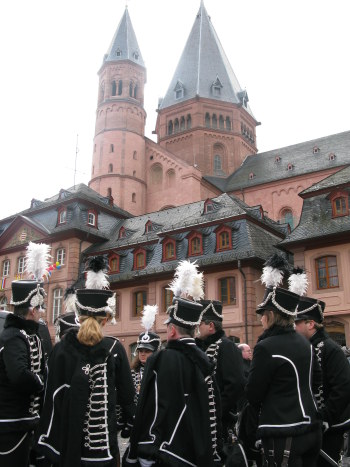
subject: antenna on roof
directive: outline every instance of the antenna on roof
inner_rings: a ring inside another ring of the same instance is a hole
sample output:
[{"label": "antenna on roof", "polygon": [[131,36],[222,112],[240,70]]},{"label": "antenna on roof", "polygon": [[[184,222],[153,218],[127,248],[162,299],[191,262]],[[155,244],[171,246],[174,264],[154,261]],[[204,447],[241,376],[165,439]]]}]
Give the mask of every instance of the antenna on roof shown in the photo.
[{"label": "antenna on roof", "polygon": [[76,171],[77,160],[77,156],[79,151],[78,144],[78,135],[77,133],[76,148],[75,160],[74,175],[74,190],[75,188],[75,180],[77,169]]}]

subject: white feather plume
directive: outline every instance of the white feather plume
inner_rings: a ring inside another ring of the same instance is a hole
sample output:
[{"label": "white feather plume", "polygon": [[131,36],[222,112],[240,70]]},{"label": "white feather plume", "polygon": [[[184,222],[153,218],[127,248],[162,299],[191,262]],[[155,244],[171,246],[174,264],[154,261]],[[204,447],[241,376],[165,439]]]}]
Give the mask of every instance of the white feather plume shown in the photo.
[{"label": "white feather plume", "polygon": [[184,260],[178,264],[176,269],[173,281],[169,285],[169,289],[173,292],[174,296],[185,298],[191,296],[194,300],[198,300],[204,296],[203,285],[203,274],[198,272],[198,266],[195,262],[191,263],[190,261]]},{"label": "white feather plume", "polygon": [[156,314],[158,313],[158,306],[156,305],[145,305],[145,306],[142,312],[141,325],[145,328],[147,333],[150,329],[151,329],[154,323]]},{"label": "white feather plume", "polygon": [[38,281],[42,280],[49,266],[49,261],[51,257],[49,253],[51,248],[49,245],[41,243],[37,244],[37,243],[30,242],[27,248],[26,259],[26,265],[25,267],[27,274],[35,280]]},{"label": "white feather plume", "polygon": [[104,270],[99,270],[101,271],[96,272],[89,270],[86,274],[86,278],[85,285],[87,289],[108,289],[109,287],[109,283],[108,276]]},{"label": "white feather plume", "polygon": [[275,287],[282,283],[283,279],[283,273],[282,271],[270,266],[266,266],[263,268],[263,272],[261,276],[261,283],[265,285],[267,288],[270,287]]},{"label": "white feather plume", "polygon": [[288,289],[292,292],[302,296],[306,294],[308,287],[308,281],[307,276],[304,271],[299,273],[293,273],[288,279],[288,285],[289,283]]},{"label": "white feather plume", "polygon": [[72,293],[68,295],[68,297],[64,300],[65,306],[66,313],[67,312],[75,312],[76,310],[76,294],[74,293]]}]

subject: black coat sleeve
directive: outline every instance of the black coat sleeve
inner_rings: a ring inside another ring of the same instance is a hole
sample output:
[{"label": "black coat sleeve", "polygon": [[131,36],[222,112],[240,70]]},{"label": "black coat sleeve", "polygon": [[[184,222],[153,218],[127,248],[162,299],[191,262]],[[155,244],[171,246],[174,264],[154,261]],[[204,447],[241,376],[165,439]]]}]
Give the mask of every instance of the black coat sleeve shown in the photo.
[{"label": "black coat sleeve", "polygon": [[261,344],[257,344],[254,350],[254,352],[246,389],[246,395],[249,402],[255,408],[259,409],[268,391],[272,378],[272,369],[270,356],[266,350]]},{"label": "black coat sleeve", "polygon": [[118,403],[121,407],[124,421],[131,426],[135,412],[135,405],[134,401],[135,391],[131,373],[131,371],[125,349],[121,343],[117,342],[116,347],[113,351],[116,361],[116,383]]},{"label": "black coat sleeve", "polygon": [[31,394],[40,392],[43,390],[44,386],[42,379],[31,371],[29,363],[28,347],[22,338],[15,336],[7,341],[3,350],[3,359],[9,381],[17,391],[26,394]]},{"label": "black coat sleeve", "polygon": [[243,394],[245,382],[243,368],[243,361],[241,353],[233,342],[224,339],[220,347],[220,352],[217,365],[217,373],[220,392],[223,418],[225,418],[230,410],[235,409],[238,402]]}]

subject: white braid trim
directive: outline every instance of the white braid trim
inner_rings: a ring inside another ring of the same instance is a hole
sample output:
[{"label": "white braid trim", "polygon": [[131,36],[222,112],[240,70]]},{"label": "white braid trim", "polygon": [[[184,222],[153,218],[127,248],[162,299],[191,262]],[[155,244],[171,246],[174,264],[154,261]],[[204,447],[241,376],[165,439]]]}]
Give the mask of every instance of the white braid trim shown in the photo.
[{"label": "white braid trim", "polygon": [[297,316],[304,314],[318,307],[321,317],[322,320],[324,317],[323,310],[322,312],[322,307],[318,301],[317,303],[313,304],[313,305],[306,309],[301,311],[297,311]]},{"label": "white braid trim", "polygon": [[200,324],[200,321],[201,315],[200,315],[198,320],[195,322],[183,320],[183,319],[178,317],[176,313],[178,309],[178,302],[176,301],[174,305],[169,306],[167,310],[167,313],[170,314],[171,310],[174,310],[173,318],[174,318],[179,322],[186,325],[191,326],[196,326]]},{"label": "white braid trim", "polygon": [[292,311],[287,310],[280,305],[278,303],[275,299],[276,293],[276,287],[273,287],[273,290],[269,293],[264,302],[260,303],[258,306],[258,308],[260,308],[266,305],[266,304],[269,300],[271,297],[271,301],[276,308],[280,311],[288,315],[293,316],[297,316],[297,307],[296,310],[292,312]]},{"label": "white braid trim", "polygon": [[10,304],[15,306],[19,306],[29,301],[30,297],[31,299],[30,303],[34,308],[36,307],[43,304],[44,302],[44,297],[47,295],[45,291],[41,286],[40,288],[40,284],[37,284],[37,287],[30,292],[24,300],[16,302],[13,301],[13,296],[11,296]]},{"label": "white braid trim", "polygon": [[116,324],[115,315],[115,309],[113,309],[108,305],[99,308],[95,308],[87,306],[83,306],[78,300],[76,297],[75,303],[78,308],[76,315],[77,316],[81,315],[80,314],[79,309],[81,310],[88,311],[94,313],[103,312],[111,314],[112,317],[111,324]]},{"label": "white braid trim", "polygon": [[212,301],[208,304],[208,305],[201,313],[200,317],[200,321],[204,320],[203,319],[203,317],[206,311],[211,308],[213,312],[216,316],[222,320],[223,318],[223,316],[219,314],[216,310]]}]

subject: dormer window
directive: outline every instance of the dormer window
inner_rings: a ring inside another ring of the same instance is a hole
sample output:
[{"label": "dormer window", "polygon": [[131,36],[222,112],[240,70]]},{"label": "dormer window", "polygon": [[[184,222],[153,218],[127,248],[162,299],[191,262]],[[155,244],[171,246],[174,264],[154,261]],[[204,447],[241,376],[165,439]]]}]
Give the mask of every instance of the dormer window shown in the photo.
[{"label": "dormer window", "polygon": [[249,179],[252,180],[254,179],[255,175],[252,171],[249,175]]},{"label": "dormer window", "polygon": [[330,153],[329,156],[329,161],[334,161],[336,159],[336,155],[334,153]]},{"label": "dormer window", "polygon": [[179,80],[178,80],[174,89],[175,95],[175,99],[179,99],[184,97],[184,88],[183,83]]},{"label": "dormer window", "polygon": [[122,51],[118,48],[115,53],[116,56],[119,57],[122,55]]},{"label": "dormer window", "polygon": [[203,254],[202,239],[202,235],[197,232],[193,232],[188,236],[189,246],[188,255],[191,256],[197,256]]},{"label": "dormer window", "polygon": [[206,200],[204,204],[204,213],[206,214],[212,212],[213,212],[214,208],[214,205],[212,201],[210,200]]},{"label": "dormer window", "polygon": [[292,165],[294,164],[290,163],[287,165],[287,171],[292,171],[294,166]]},{"label": "dormer window", "polygon": [[62,224],[66,223],[67,217],[67,209],[65,208],[61,208],[58,212],[58,224]]},{"label": "dormer window", "polygon": [[217,97],[221,96],[221,90],[223,87],[223,86],[218,76],[217,76],[215,81],[212,84],[212,92],[213,96]]},{"label": "dormer window", "polygon": [[313,149],[313,154],[318,154],[320,152],[320,148],[318,146],[314,146]]},{"label": "dormer window", "polygon": [[153,226],[151,221],[148,221],[145,226],[145,233],[149,233],[153,231]]},{"label": "dormer window", "polygon": [[332,216],[335,217],[339,217],[349,215],[349,194],[346,192],[341,192],[337,191],[339,192],[334,193],[330,196],[330,200],[332,205]]},{"label": "dormer window", "polygon": [[232,233],[231,229],[225,226],[223,226],[216,229],[216,247],[217,251],[221,251],[231,249],[232,247]]},{"label": "dormer window", "polygon": [[136,50],[136,52],[134,52],[133,56],[135,60],[139,60],[139,54]]},{"label": "dormer window", "polygon": [[126,231],[124,227],[121,227],[119,231],[119,239],[122,239],[126,237]]},{"label": "dormer window", "polygon": [[275,158],[275,162],[278,163],[282,162],[281,161],[281,157],[277,155]]},{"label": "dormer window", "polygon": [[168,261],[176,259],[176,244],[175,240],[171,239],[168,239],[163,242],[163,261]]},{"label": "dormer window", "polygon": [[97,215],[95,211],[89,210],[88,213],[87,219],[87,223],[89,226],[96,227],[97,225]]},{"label": "dormer window", "polygon": [[146,264],[146,254],[145,250],[141,249],[139,249],[134,252],[134,269],[137,270],[145,268]]},{"label": "dormer window", "polygon": [[119,256],[115,254],[114,254],[110,256],[109,261],[109,274],[119,272]]}]

